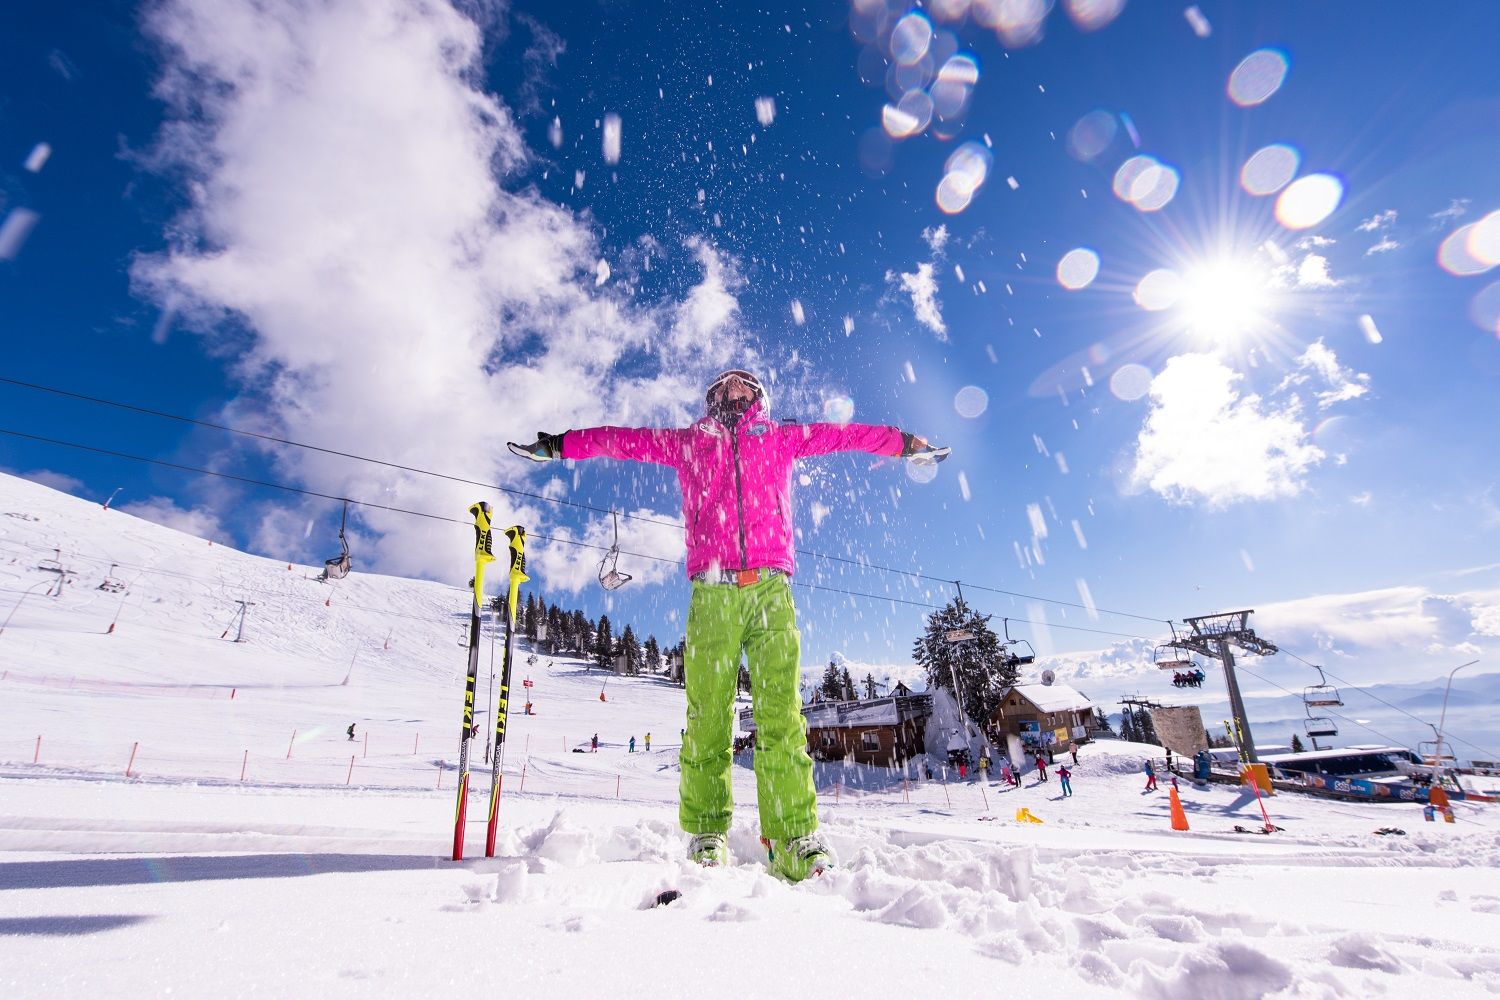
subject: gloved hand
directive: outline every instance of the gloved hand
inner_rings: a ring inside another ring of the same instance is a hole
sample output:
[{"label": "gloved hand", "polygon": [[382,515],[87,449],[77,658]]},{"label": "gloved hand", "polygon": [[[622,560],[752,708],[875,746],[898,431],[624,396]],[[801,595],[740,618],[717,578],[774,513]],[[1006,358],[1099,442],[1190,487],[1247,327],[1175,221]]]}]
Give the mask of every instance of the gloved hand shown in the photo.
[{"label": "gloved hand", "polygon": [[551,434],[544,432],[538,432],[538,438],[536,442],[526,445],[508,442],[507,446],[512,453],[536,462],[545,462],[562,458],[563,434]]},{"label": "gloved hand", "polygon": [[951,447],[937,447],[930,445],[924,438],[902,431],[903,447],[901,456],[919,464],[933,464],[945,460],[951,452]]}]

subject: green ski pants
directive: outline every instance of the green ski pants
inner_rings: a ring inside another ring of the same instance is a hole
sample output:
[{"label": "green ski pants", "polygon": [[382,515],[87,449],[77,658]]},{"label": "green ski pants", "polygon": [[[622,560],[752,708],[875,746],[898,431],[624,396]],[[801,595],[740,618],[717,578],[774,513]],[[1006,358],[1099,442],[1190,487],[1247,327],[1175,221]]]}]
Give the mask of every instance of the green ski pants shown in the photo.
[{"label": "green ski pants", "polygon": [[728,833],[732,814],[731,745],[735,727],[734,702],[742,648],[748,661],[756,732],[754,764],[762,836],[780,840],[803,836],[817,829],[816,798],[799,690],[800,640],[788,577],[774,575],[748,587],[694,582],[687,624],[684,663],[687,702],[686,731],[681,755],[680,822],[686,833]]}]

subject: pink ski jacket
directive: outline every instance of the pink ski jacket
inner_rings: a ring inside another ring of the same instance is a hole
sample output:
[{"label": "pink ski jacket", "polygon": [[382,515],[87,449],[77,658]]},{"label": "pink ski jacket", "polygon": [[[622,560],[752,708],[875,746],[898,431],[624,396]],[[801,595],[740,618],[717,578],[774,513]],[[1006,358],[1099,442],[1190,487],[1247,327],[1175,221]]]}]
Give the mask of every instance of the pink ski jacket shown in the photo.
[{"label": "pink ski jacket", "polygon": [[608,426],[566,431],[561,456],[567,459],[606,457],[667,465],[677,470],[686,522],[687,575],[722,569],[777,568],[789,574],[794,572],[791,493],[793,465],[798,459],[842,451],[859,451],[897,457],[903,450],[902,432],[896,427],[855,424],[778,424],[764,414],[762,401],[756,401],[732,430],[708,415],[686,428],[627,428]]}]

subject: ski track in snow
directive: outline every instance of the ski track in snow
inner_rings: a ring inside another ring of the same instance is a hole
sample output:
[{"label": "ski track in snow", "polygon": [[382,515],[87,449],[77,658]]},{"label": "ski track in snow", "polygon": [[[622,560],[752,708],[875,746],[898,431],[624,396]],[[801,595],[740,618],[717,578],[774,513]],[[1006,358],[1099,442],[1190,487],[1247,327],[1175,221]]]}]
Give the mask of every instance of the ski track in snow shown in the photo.
[{"label": "ski track in snow", "polygon": [[[608,703],[596,698],[604,676],[559,656],[516,668],[536,679],[537,716],[511,715],[497,858],[481,858],[489,767],[475,760],[466,862],[448,862],[463,652],[455,641],[467,613],[464,590],[358,574],[331,587],[310,581],[311,571],[245,555],[5,476],[0,476],[0,520],[0,589],[9,601],[33,587],[0,639],[0,983],[4,996],[431,996],[493,984],[524,996],[561,997],[638,988],[658,997],[702,996],[707,983],[747,996],[975,995],[994,989],[1173,998],[1500,995],[1500,821],[1489,807],[1461,803],[1458,824],[1424,824],[1414,807],[1334,802],[1281,794],[1266,803],[1283,834],[1236,835],[1233,825],[1260,826],[1258,807],[1231,788],[1181,789],[1192,831],[1167,830],[1166,795],[1140,792],[1143,745],[1103,742],[1085,748],[1066,802],[1049,785],[916,781],[876,768],[817,765],[821,813],[839,864],[821,878],[793,887],[767,876],[755,821],[753,770],[737,762],[730,866],[710,871],[687,864],[675,813],[681,690],[654,678],[610,678]],[[58,598],[41,597],[39,563],[57,549],[76,577]],[[238,599],[257,600],[243,644],[219,638]],[[96,589],[112,562],[131,588],[124,596]],[[653,752],[626,753],[626,740],[653,732]],[[369,733],[370,748],[343,735],[350,718]],[[1039,827],[1010,820],[1023,804],[1045,820]],[[667,886],[684,894],[666,908],[651,905]],[[601,751],[575,754],[598,731]],[[1374,836],[1386,825],[1403,826],[1407,836]]]}]

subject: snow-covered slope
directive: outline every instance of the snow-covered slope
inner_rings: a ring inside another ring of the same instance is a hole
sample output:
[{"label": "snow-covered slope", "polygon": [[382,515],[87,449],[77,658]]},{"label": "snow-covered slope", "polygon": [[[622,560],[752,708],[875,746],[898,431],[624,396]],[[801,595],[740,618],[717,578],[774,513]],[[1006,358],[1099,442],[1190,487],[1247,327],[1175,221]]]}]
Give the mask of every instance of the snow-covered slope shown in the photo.
[{"label": "snow-covered slope", "polygon": [[[517,680],[530,675],[536,715],[512,714],[498,858],[448,862],[467,596],[449,587],[359,574],[333,585],[314,582],[315,570],[247,556],[13,478],[0,481],[0,656],[0,988],[6,997],[269,996],[433,996],[486,991],[545,998],[591,995],[972,996],[994,991],[1166,997],[1483,995],[1500,989],[1500,820],[1490,807],[1460,803],[1455,824],[1425,824],[1415,806],[1336,803],[1279,795],[1264,804],[1280,832],[1262,837],[1260,804],[1234,788],[1180,789],[1191,831],[1170,830],[1166,792],[1143,793],[1140,763],[1154,748],[1117,742],[1084,747],[1067,800],[1056,784],[922,781],[878,768],[817,765],[823,825],[842,863],[820,880],[793,888],[769,878],[760,859],[749,762],[735,766],[734,865],[714,872],[687,866],[674,817],[682,691],[658,678],[609,678],[576,662],[519,651]],[[487,782],[478,780],[470,812],[469,853],[481,853]],[[56,558],[74,575],[58,597],[46,596],[59,574],[39,567]],[[252,601],[242,644],[231,629],[239,600]],[[685,894],[667,909],[647,906],[668,885]],[[124,594],[97,588],[107,575],[130,585]],[[577,753],[598,733],[599,753]],[[1017,822],[1022,806],[1044,822]]]}]

